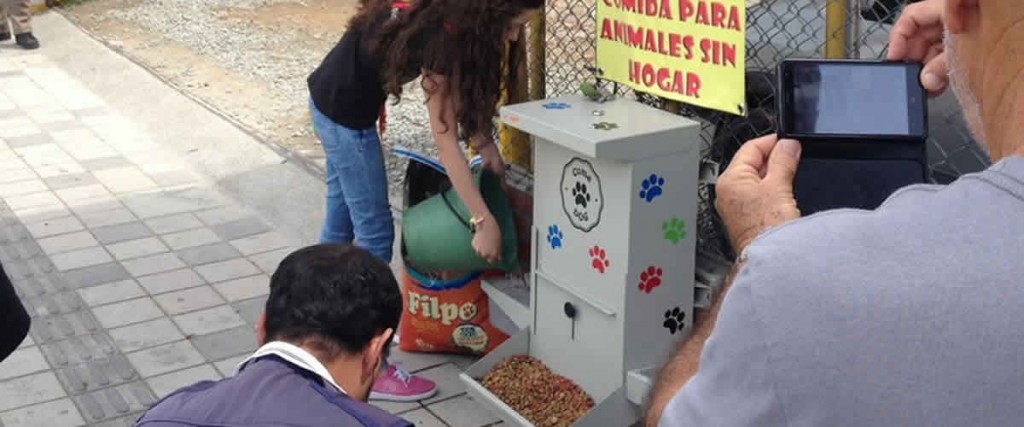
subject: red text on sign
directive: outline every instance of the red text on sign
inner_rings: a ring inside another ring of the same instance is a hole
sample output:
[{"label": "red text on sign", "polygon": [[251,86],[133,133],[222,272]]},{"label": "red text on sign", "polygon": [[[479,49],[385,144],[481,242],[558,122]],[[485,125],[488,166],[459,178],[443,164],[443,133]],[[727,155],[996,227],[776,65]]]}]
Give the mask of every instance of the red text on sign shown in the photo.
[{"label": "red text on sign", "polygon": [[711,63],[717,65],[728,65],[736,68],[736,46],[731,43],[726,43],[715,40],[707,39],[702,39],[700,43],[700,48],[702,53],[701,62],[706,63]]},{"label": "red text on sign", "polygon": [[699,1],[695,2],[691,0],[679,0],[680,20],[685,22],[692,18],[696,24],[721,28],[738,31],[742,31],[742,23],[740,18],[741,14],[738,6],[734,5],[728,6],[718,2]]},{"label": "red text on sign", "polygon": [[699,59],[702,63],[733,67],[737,67],[737,48],[735,44],[711,39],[700,39],[699,44],[692,35],[682,35],[678,33],[669,33],[634,26],[627,23],[608,19],[603,19],[600,38],[607,40],[613,40],[634,49],[639,49],[668,56],[690,60],[694,59],[696,49],[699,54]]},{"label": "red text on sign", "polygon": [[699,74],[670,69],[666,67],[656,67],[651,64],[629,60],[629,78],[631,82],[641,84],[647,87],[656,87],[665,92],[674,92],[690,98],[700,98],[701,80]]},{"label": "red text on sign", "polygon": [[[673,19],[677,16],[679,20],[684,22],[692,20],[695,24],[737,31],[742,31],[743,25],[739,6],[733,5],[727,5],[717,1],[693,0],[603,0],[606,6],[650,17],[656,17],[664,19]],[[678,13],[674,15],[673,2],[677,2]]]}]

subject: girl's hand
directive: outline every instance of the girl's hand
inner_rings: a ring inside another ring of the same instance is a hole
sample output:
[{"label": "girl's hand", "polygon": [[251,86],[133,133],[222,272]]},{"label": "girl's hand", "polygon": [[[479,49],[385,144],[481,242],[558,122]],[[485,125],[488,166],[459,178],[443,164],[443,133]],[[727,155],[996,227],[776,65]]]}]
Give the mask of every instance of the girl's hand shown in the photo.
[{"label": "girl's hand", "polygon": [[502,239],[500,227],[493,216],[488,215],[478,227],[472,241],[472,245],[477,254],[482,258],[491,263],[496,263],[501,261],[502,255]]},{"label": "girl's hand", "polygon": [[478,151],[482,159],[482,166],[485,168],[490,170],[499,177],[502,183],[504,183],[506,170],[506,165],[501,156],[500,151],[495,143],[491,142],[478,148]]}]

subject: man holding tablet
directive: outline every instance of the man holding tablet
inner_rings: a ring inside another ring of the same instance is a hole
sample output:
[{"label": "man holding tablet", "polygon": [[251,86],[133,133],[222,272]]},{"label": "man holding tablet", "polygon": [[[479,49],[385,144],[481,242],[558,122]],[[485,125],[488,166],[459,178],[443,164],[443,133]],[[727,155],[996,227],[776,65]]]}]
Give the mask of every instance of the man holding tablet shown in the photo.
[{"label": "man holding tablet", "polygon": [[876,208],[830,210],[802,218],[793,184],[810,142],[766,137],[747,142],[718,181],[716,205],[739,257],[733,274],[712,309],[697,319],[693,334],[667,362],[651,395],[647,426],[905,426],[1018,425],[1024,417],[1024,296],[1024,81],[1018,77],[1024,64],[1024,12],[1019,0],[927,0],[907,6],[891,33],[890,60],[923,62],[920,83],[933,96],[952,85],[975,138],[990,152],[994,164],[983,172],[966,176],[947,186],[913,185],[899,190]]}]

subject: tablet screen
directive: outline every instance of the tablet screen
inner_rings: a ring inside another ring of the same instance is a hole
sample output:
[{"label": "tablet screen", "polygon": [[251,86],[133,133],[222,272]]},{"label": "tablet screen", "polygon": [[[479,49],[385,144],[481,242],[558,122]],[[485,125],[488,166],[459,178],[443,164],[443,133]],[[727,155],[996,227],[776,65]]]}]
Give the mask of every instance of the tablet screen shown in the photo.
[{"label": "tablet screen", "polygon": [[792,86],[792,133],[807,135],[886,135],[911,136],[923,134],[923,113],[916,97],[923,97],[923,92],[917,87],[916,80],[916,68],[898,64],[861,64],[801,62],[792,64],[790,77]]}]

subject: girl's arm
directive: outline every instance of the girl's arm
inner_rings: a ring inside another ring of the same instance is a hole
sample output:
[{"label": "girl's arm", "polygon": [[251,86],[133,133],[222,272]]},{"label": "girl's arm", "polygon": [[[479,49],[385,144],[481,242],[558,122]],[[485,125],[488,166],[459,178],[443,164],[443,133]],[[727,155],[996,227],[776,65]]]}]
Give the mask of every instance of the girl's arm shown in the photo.
[{"label": "girl's arm", "polygon": [[473,243],[474,247],[481,256],[491,262],[499,261],[501,253],[500,230],[475,183],[465,155],[459,145],[458,136],[458,122],[456,116],[455,101],[453,96],[443,92],[447,86],[445,77],[425,71],[423,72],[424,88],[428,93],[427,107],[434,139],[439,151],[440,159],[446,170],[453,187],[473,217],[484,220],[479,224]]},{"label": "girl's arm", "polygon": [[504,186],[505,185],[506,165],[501,155],[500,150],[491,135],[481,134],[471,139],[477,152],[482,157],[482,166],[487,169],[491,170],[494,174],[498,176]]}]

